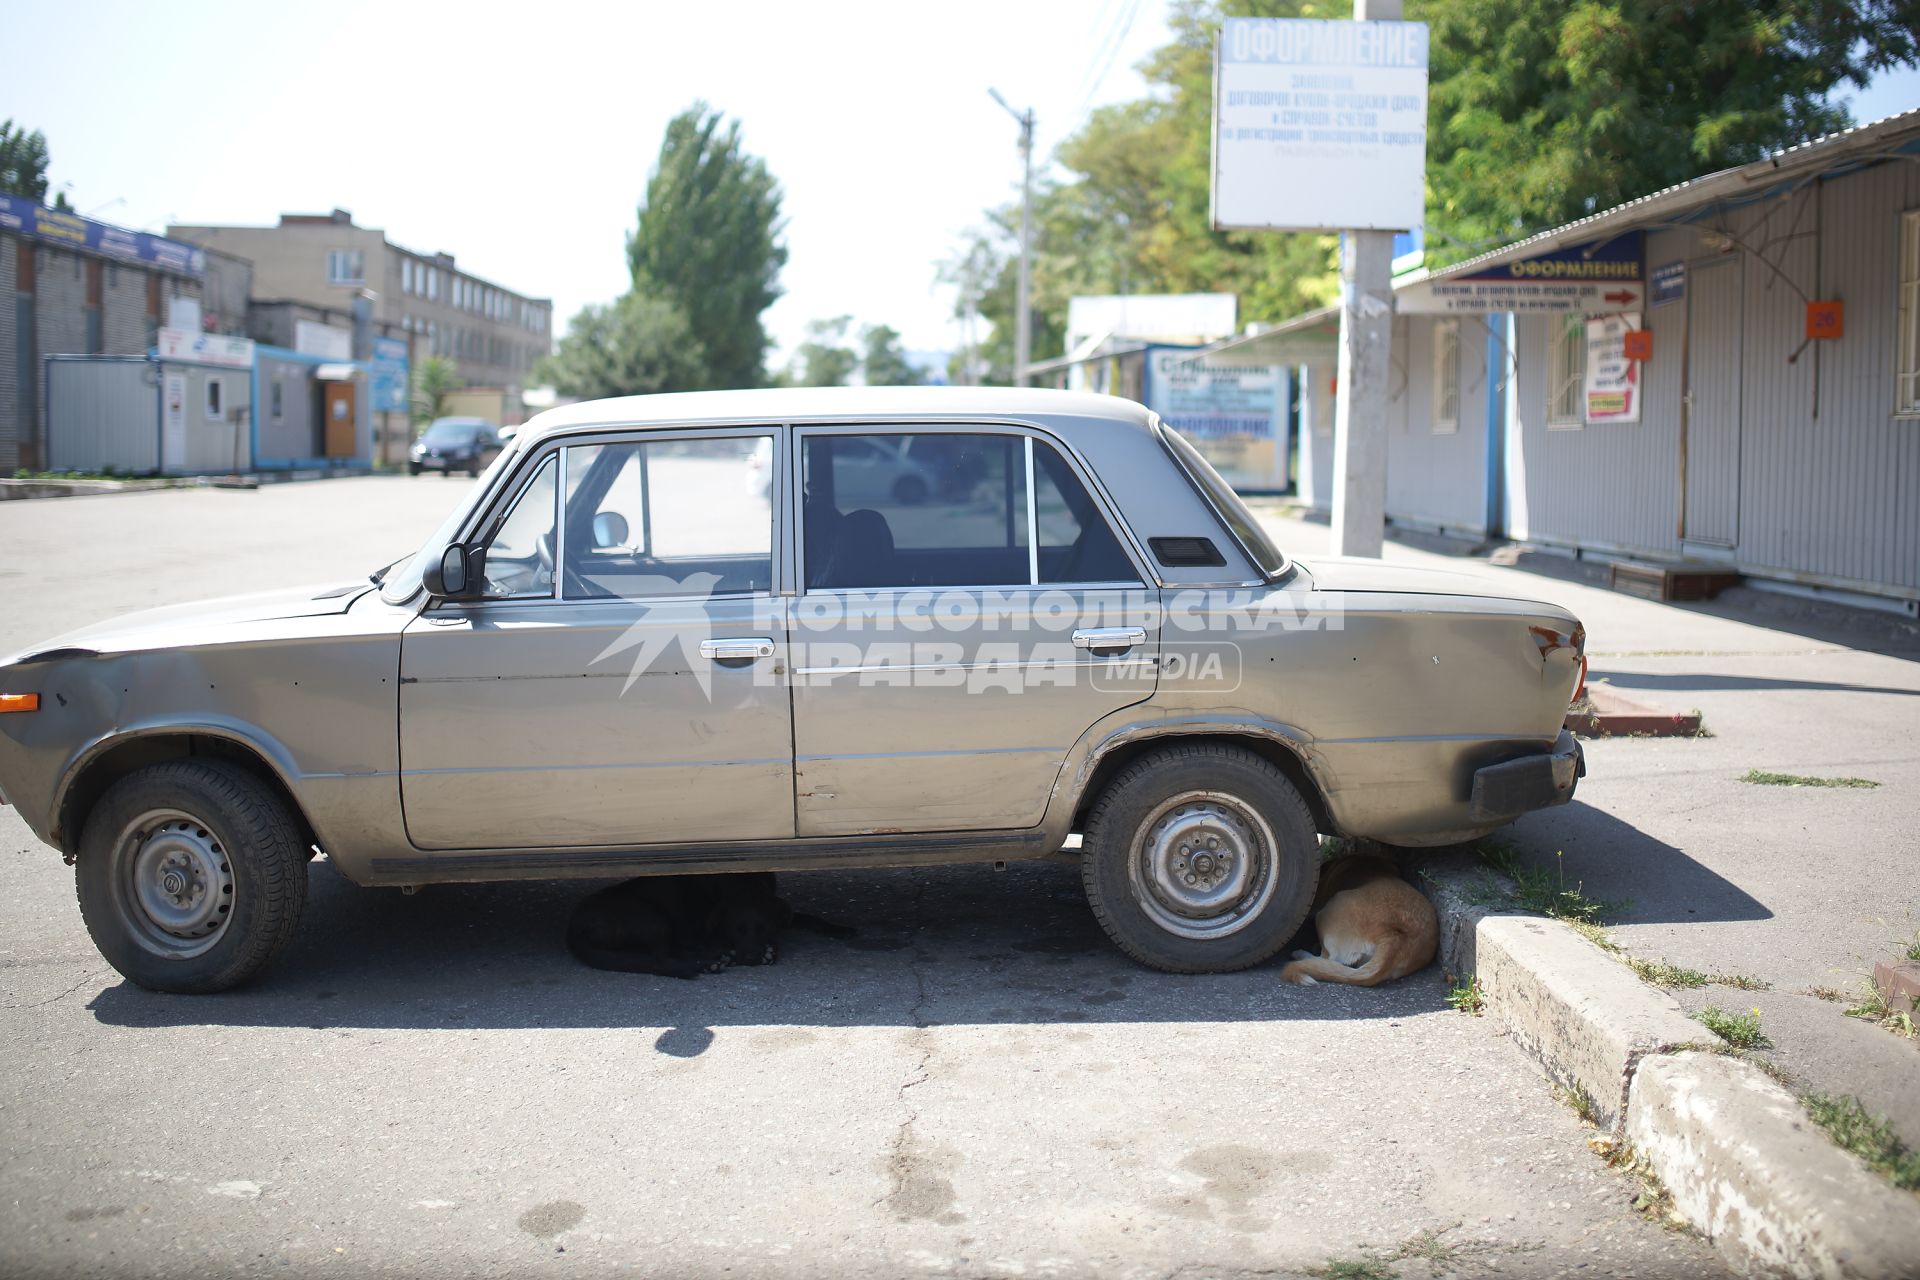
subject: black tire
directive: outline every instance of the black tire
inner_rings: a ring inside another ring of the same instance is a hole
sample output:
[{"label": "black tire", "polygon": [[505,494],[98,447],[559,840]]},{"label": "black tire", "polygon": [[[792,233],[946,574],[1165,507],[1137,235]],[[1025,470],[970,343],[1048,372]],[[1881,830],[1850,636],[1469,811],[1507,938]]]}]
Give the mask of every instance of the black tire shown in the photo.
[{"label": "black tire", "polygon": [[[83,919],[102,956],[131,982],[154,991],[197,994],[227,990],[251,980],[281,952],[294,934],[307,894],[307,852],[297,822],[277,796],[246,770],[221,761],[193,759],[155,763],[113,783],[87,817],[77,862],[76,889]],[[182,918],[202,910],[201,903],[230,904],[230,909],[211,908],[205,921],[177,933],[164,926],[143,903],[164,892],[162,863],[170,858],[184,885]]]},{"label": "black tire", "polygon": [[1269,959],[1294,936],[1311,907],[1321,866],[1315,824],[1297,789],[1276,766],[1250,751],[1223,743],[1166,745],[1127,766],[1109,783],[1092,809],[1083,835],[1082,876],[1089,903],[1108,935],[1121,950],[1143,965],[1169,973],[1214,973],[1245,969]]},{"label": "black tire", "polygon": [[409,475],[416,477],[421,473],[421,466],[417,463],[409,463]]}]

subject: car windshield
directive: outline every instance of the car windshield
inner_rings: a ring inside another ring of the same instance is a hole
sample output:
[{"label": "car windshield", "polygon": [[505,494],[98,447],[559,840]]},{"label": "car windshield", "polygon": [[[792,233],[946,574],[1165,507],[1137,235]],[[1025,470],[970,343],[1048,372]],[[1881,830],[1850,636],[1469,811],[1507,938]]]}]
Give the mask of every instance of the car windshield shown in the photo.
[{"label": "car windshield", "polygon": [[1160,422],[1160,429],[1170,451],[1203,496],[1230,530],[1262,573],[1270,579],[1278,578],[1288,567],[1287,558],[1274,544],[1241,499],[1190,441],[1173,428]]},{"label": "car windshield", "polygon": [[475,424],[443,421],[438,421],[429,426],[421,438],[423,443],[435,445],[457,445],[471,443],[477,434],[478,428]]},{"label": "car windshield", "polygon": [[475,507],[489,491],[498,474],[518,455],[516,449],[508,448],[501,451],[455,509],[413,555],[388,569],[382,579],[381,597],[392,603],[402,603],[412,598],[421,588],[421,570],[459,530]]}]

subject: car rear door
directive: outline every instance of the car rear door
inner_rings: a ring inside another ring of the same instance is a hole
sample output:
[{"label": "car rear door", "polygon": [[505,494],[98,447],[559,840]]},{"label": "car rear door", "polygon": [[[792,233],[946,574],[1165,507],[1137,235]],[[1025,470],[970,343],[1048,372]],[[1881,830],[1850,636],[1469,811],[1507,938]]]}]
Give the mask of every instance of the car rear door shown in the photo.
[{"label": "car rear door", "polygon": [[1113,710],[1152,696],[1157,677],[1158,613],[1144,570],[1068,451],[1039,432],[1011,425],[801,426],[795,432],[801,513],[792,632],[796,831],[801,836],[1019,829],[1039,824],[1064,757],[1089,726]]}]

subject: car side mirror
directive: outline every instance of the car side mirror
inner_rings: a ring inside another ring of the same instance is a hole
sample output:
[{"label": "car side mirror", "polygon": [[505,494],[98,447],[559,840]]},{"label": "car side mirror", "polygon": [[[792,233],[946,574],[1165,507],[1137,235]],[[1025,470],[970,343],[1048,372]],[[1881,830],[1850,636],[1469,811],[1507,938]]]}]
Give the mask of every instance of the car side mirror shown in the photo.
[{"label": "car side mirror", "polygon": [[423,584],[430,593],[436,596],[449,599],[467,598],[478,594],[473,579],[478,576],[470,571],[470,556],[467,548],[456,544],[445,548],[438,563],[428,565],[422,575]]},{"label": "car side mirror", "polygon": [[595,549],[601,549],[625,546],[630,527],[622,514],[611,511],[603,511],[596,514],[591,525]]}]

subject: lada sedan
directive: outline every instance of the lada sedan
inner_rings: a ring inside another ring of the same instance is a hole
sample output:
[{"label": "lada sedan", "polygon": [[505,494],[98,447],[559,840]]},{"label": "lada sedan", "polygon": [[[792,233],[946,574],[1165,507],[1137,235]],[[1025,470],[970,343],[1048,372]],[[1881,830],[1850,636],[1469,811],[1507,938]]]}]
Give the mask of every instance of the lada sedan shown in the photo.
[{"label": "lada sedan", "polygon": [[0,796],[75,867],[81,914],[106,960],[139,986],[184,993],[228,989],[263,970],[296,930],[316,850],[354,883],[405,888],[440,882],[1078,859],[1092,908],[1117,946],[1145,965],[1185,974],[1233,970],[1266,961],[1300,926],[1316,890],[1319,833],[1419,846],[1470,838],[1572,795],[1582,763],[1561,722],[1584,667],[1581,624],[1553,603],[1509,597],[1478,578],[1363,561],[1289,558],[1189,442],[1134,402],[1046,390],[913,388],[702,393],[580,403],[543,414],[521,430],[422,548],[367,580],[168,608],[80,630],[0,662]]}]

